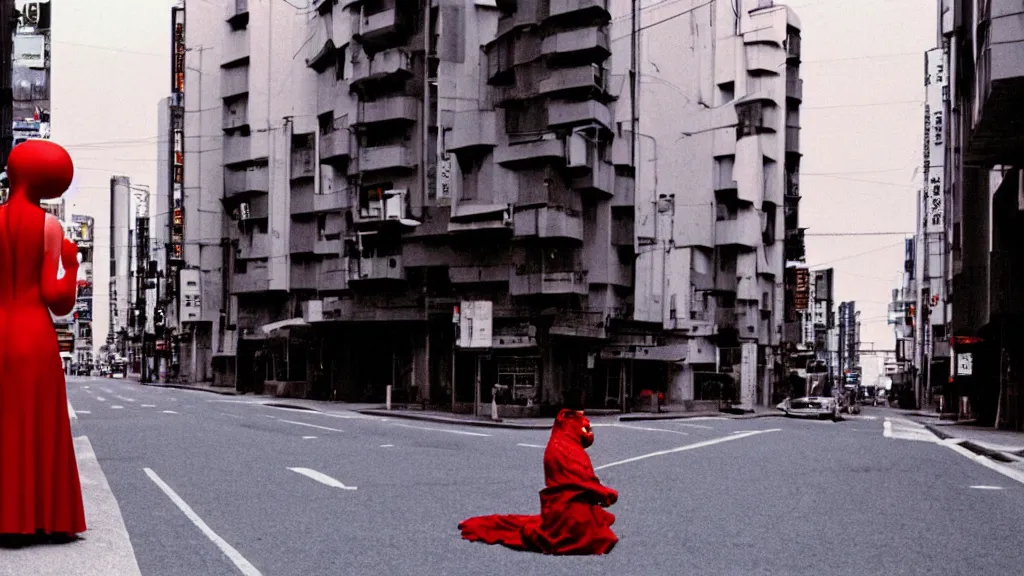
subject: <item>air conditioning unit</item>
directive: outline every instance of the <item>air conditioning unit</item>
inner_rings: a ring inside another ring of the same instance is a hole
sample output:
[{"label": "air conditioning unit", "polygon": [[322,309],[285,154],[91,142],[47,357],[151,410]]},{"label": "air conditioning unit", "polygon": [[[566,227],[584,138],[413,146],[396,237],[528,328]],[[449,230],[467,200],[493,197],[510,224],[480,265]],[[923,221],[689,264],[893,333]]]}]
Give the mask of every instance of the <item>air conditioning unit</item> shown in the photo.
[{"label": "air conditioning unit", "polygon": [[384,220],[401,220],[405,218],[406,214],[406,208],[405,199],[408,191],[404,189],[399,190],[387,190],[384,194]]},{"label": "air conditioning unit", "polygon": [[239,205],[239,216],[240,220],[245,221],[251,218],[251,207],[249,202],[241,202]]}]

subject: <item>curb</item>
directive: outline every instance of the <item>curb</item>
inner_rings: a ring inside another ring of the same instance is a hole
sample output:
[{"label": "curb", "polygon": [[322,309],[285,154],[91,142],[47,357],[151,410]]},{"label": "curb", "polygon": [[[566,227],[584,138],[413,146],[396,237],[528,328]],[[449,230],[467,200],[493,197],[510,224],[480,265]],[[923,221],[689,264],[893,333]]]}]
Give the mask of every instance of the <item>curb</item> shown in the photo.
[{"label": "curb", "polygon": [[540,424],[519,424],[501,421],[497,422],[482,420],[468,420],[423,414],[413,412],[394,410],[363,409],[356,412],[363,414],[384,417],[390,417],[446,424],[496,428],[531,430],[550,430],[552,425]]},{"label": "curb", "polygon": [[932,425],[924,424],[926,429],[941,440],[956,440],[957,444],[976,454],[989,457],[994,460],[1005,463],[1013,463],[1019,460],[1011,453],[1006,453],[988,448],[968,439],[960,439],[944,431],[939,427]]},{"label": "curb", "polygon": [[764,413],[742,414],[732,414],[725,412],[707,412],[703,413],[654,414],[632,415],[621,416],[618,420],[622,422],[641,421],[676,420],[710,417],[721,418],[733,420],[742,420],[785,417],[785,413]]},{"label": "curb", "polygon": [[141,386],[146,386],[164,388],[168,388],[206,392],[226,396],[236,396],[240,395],[236,391],[228,389],[223,390],[217,390],[178,384],[160,383],[146,383],[138,382]]}]

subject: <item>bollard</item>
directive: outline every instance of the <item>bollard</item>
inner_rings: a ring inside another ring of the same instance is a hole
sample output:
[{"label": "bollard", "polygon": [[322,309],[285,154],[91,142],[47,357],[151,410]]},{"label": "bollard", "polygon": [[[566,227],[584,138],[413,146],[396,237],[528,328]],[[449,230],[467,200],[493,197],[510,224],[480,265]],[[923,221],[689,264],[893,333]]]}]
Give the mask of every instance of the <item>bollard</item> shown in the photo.
[{"label": "bollard", "polygon": [[497,421],[499,420],[498,414],[498,410],[496,400],[492,395],[491,408],[491,416],[492,420]]},{"label": "bollard", "polygon": [[390,411],[391,409],[392,389],[392,385],[386,385],[386,410]]},{"label": "bollard", "polygon": [[658,401],[658,397],[656,392],[652,392],[651,397],[651,405],[650,409],[651,413],[658,413],[659,411]]}]

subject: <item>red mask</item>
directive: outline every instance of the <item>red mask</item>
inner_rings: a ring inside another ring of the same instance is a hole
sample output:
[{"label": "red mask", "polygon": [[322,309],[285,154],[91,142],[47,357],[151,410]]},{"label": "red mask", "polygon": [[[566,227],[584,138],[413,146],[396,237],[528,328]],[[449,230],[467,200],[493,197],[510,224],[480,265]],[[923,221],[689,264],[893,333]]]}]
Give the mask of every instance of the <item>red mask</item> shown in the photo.
[{"label": "red mask", "polygon": [[556,418],[555,427],[561,433],[579,441],[583,448],[588,448],[594,443],[594,433],[589,419],[585,416],[583,411],[565,409],[561,410]]}]

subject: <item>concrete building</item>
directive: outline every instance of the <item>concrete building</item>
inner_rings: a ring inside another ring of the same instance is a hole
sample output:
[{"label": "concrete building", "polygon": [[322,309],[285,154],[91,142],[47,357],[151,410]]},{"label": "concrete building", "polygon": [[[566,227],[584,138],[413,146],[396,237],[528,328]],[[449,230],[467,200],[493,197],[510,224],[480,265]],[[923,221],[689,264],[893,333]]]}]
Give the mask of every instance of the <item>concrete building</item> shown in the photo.
[{"label": "concrete building", "polygon": [[[932,105],[930,160],[933,166],[941,159],[940,167],[929,175],[927,196],[922,197],[922,225],[929,238],[945,239],[938,249],[928,251],[928,262],[938,261],[941,283],[948,287],[948,293],[931,291],[919,297],[917,313],[919,318],[926,308],[943,318],[927,323],[933,333],[918,334],[922,370],[920,387],[942,400],[947,412],[968,412],[981,421],[1017,429],[1024,429],[1024,379],[1018,367],[1024,362],[1024,341],[1017,330],[1024,312],[1024,255],[1022,238],[1024,203],[1020,160],[1024,151],[1024,127],[1017,104],[1024,99],[1024,60],[1020,56],[1024,41],[1024,27],[1020,3],[1009,0],[979,2],[937,0],[937,49],[928,53],[929,64],[938,54],[939,65],[929,65],[929,83],[949,83],[938,107]],[[944,371],[927,372],[943,354],[950,359]],[[940,80],[935,73],[940,70],[946,72]],[[966,411],[961,398],[970,400]]]},{"label": "concrete building", "polygon": [[[684,6],[619,0],[450,0],[422,2],[320,0],[307,11],[269,0],[230,0],[218,15],[216,3],[190,3],[183,53],[183,87],[168,100],[167,125],[181,105],[183,133],[168,132],[170,145],[183,142],[182,160],[169,153],[167,205],[174,214],[174,172],[182,165],[184,188],[181,273],[196,268],[204,321],[214,336],[190,340],[210,358],[215,383],[342,400],[383,400],[388,385],[394,400],[471,411],[497,394],[504,413],[533,413],[584,391],[587,407],[632,409],[645,389],[664,394],[669,405],[720,400],[729,380],[741,385],[743,406],[769,402],[784,338],[799,339],[800,317],[786,306],[786,265],[803,259],[802,231],[798,228],[799,23],[790,9],[765,2]],[[224,220],[201,220],[207,209]]]},{"label": "concrete building", "polygon": [[78,275],[77,301],[72,315],[74,324],[74,355],[73,362],[84,369],[88,369],[96,362],[92,328],[93,306],[93,243],[94,219],[88,216],[72,215],[67,236],[77,243],[81,260]]}]

